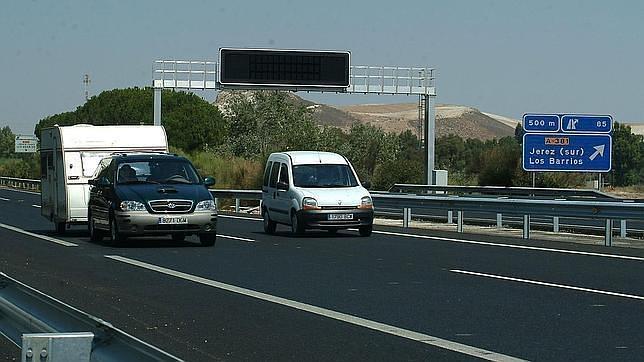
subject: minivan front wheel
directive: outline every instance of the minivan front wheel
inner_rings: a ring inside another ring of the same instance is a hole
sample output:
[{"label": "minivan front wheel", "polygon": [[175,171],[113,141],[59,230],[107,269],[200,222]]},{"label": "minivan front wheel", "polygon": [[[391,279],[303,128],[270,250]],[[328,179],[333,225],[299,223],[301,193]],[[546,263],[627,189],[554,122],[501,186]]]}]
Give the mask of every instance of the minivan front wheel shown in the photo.
[{"label": "minivan front wheel", "polygon": [[118,227],[114,215],[110,215],[109,221],[110,237],[110,241],[114,244],[118,243],[124,240],[126,238],[119,232]]},{"label": "minivan front wheel", "polygon": [[101,231],[96,230],[95,223],[95,221],[91,212],[90,210],[88,213],[88,227],[90,236],[90,240],[94,242],[99,242],[103,239],[103,235]]},{"label": "minivan front wheel", "polygon": [[266,209],[263,213],[263,222],[264,232],[268,234],[274,234],[276,230],[276,223],[270,219],[270,217],[267,210]]},{"label": "minivan front wheel", "polygon": [[304,233],[304,227],[298,217],[296,212],[294,210],[291,214],[291,227],[292,233],[296,234],[297,235]]}]

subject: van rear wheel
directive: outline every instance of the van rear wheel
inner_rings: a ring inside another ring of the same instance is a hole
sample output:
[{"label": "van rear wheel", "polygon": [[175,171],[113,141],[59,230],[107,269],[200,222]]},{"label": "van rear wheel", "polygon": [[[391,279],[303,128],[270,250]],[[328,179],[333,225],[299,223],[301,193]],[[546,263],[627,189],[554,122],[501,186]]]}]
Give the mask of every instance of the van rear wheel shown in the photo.
[{"label": "van rear wheel", "polygon": [[267,210],[264,210],[263,215],[263,222],[264,232],[268,234],[274,234],[276,230],[276,223],[270,219],[270,217]]}]

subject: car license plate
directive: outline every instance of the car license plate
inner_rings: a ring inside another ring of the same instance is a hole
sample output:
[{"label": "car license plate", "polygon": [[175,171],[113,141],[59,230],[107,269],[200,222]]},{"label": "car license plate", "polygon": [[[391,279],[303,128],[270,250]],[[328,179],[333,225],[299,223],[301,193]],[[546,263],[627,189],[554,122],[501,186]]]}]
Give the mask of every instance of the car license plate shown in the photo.
[{"label": "car license plate", "polygon": [[353,220],[353,214],[329,214],[328,216],[328,220]]},{"label": "car license plate", "polygon": [[158,224],[187,224],[188,222],[187,217],[159,217],[158,220]]}]

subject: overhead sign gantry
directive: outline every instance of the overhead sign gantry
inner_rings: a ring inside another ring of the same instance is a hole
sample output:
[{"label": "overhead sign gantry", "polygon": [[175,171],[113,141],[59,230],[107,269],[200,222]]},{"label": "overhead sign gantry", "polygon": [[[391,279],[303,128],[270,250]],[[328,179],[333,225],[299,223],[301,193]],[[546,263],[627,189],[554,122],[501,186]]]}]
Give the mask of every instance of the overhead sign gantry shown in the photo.
[{"label": "overhead sign gantry", "polygon": [[361,66],[351,65],[351,54],[347,51],[302,50],[229,48],[220,48],[218,61],[172,60],[156,60],[153,64],[154,110],[154,125],[161,125],[161,89],[200,90],[244,89],[277,89],[289,91],[306,91],[347,93],[406,95],[418,95],[424,98],[424,131],[426,166],[425,178],[427,184],[434,184],[435,104],[434,69],[425,67],[374,66]]}]

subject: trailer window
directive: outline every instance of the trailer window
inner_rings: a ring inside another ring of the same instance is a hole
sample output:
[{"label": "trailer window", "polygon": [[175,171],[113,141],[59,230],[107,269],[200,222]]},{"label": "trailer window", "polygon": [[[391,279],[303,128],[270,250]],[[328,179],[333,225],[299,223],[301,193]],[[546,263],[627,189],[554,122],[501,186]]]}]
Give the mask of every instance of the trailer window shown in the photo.
[{"label": "trailer window", "polygon": [[41,151],[41,179],[46,179],[47,177],[48,170],[49,168],[53,168],[53,152],[51,151]]},{"label": "trailer window", "polygon": [[83,173],[83,177],[91,177],[94,175],[98,165],[102,158],[109,157],[110,153],[101,152],[103,153],[92,152],[81,152],[81,161]]}]

